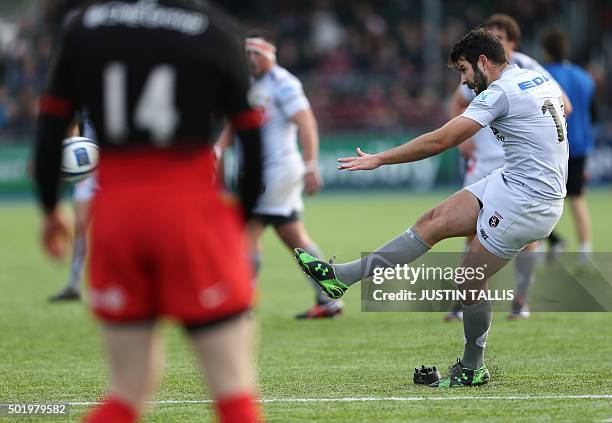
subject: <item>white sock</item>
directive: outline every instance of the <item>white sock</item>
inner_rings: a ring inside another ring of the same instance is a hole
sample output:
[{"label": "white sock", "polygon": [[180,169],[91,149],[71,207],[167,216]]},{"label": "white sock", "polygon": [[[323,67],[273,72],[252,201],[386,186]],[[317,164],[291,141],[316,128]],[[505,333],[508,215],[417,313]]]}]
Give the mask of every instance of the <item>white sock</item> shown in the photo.
[{"label": "white sock", "polygon": [[74,241],[73,252],[71,263],[71,268],[70,277],[68,285],[69,287],[78,291],[80,287],[80,284],[82,276],[82,272],[86,254],[87,246],[87,241],[86,236],[81,236],[76,237]]}]

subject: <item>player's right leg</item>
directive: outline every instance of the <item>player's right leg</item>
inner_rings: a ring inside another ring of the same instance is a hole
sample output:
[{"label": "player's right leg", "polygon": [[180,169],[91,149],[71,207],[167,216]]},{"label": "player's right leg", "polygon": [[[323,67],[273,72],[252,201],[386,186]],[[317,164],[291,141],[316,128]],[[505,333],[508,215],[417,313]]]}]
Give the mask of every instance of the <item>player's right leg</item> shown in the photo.
[{"label": "player's right leg", "polygon": [[421,216],[412,227],[384,245],[374,252],[352,262],[341,264],[330,264],[312,256],[303,250],[296,249],[295,256],[298,263],[304,272],[318,283],[330,298],[336,299],[342,296],[349,286],[365,278],[372,276],[375,266],[393,267],[397,264],[409,264],[427,252],[436,243],[446,238],[475,235],[476,224],[480,208],[479,201],[475,195],[466,190],[461,190]]},{"label": "player's right leg", "polygon": [[461,266],[465,268],[479,268],[483,270],[485,276],[482,280],[474,279],[457,286],[458,290],[465,292],[467,300],[462,302],[464,334],[464,354],[451,368],[448,375],[432,385],[432,387],[446,388],[464,386],[474,386],[487,383],[490,378],[490,374],[484,363],[484,356],[487,337],[489,333],[492,319],[492,301],[475,299],[466,293],[488,289],[488,280],[510,261],[508,259],[502,258],[490,253],[476,236],[472,241],[468,250],[462,262]]},{"label": "player's right leg", "polygon": [[477,235],[463,261],[462,267],[469,268],[481,267],[485,274],[484,280],[473,279],[457,287],[464,292],[466,300],[463,301],[464,335],[465,342],[464,355],[452,368],[449,376],[433,386],[441,387],[472,386],[485,383],[490,376],[484,365],[484,351],[492,317],[492,302],[487,296],[470,297],[470,293],[474,286],[479,290],[487,289],[486,281],[510,260],[522,251],[528,244],[547,237],[557,223],[563,211],[563,199],[549,200],[537,199],[507,183],[499,171],[482,183],[478,183],[468,187],[483,203],[477,222]]},{"label": "player's right leg", "polygon": [[91,176],[76,185],[74,191],[74,212],[75,216],[74,231],[73,253],[71,260],[70,274],[68,282],[64,288],[55,295],[48,299],[53,302],[80,299],[80,288],[87,250],[87,235],[91,214],[92,200],[95,194],[97,187],[97,181],[95,176]]},{"label": "player's right leg", "polygon": [[95,408],[85,417],[84,422],[89,423],[101,423],[112,422],[121,423],[136,422],[137,416],[146,412],[147,404],[160,382],[163,363],[163,355],[162,340],[153,321],[143,322],[104,324],[102,333],[110,365],[111,384],[109,392],[101,404]]},{"label": "player's right leg", "polygon": [[54,302],[61,301],[76,300],[80,299],[80,286],[87,249],[87,225],[90,207],[90,202],[80,202],[74,204],[75,216],[73,251],[71,259],[69,280],[65,286],[56,294],[50,297],[49,301]]},{"label": "player's right leg", "polygon": [[252,319],[246,314],[241,314],[236,317],[213,326],[190,330],[191,341],[197,355],[207,383],[216,401],[217,412],[221,423],[249,423],[261,421],[255,397],[255,373],[252,360],[254,352],[254,338],[255,328]]}]

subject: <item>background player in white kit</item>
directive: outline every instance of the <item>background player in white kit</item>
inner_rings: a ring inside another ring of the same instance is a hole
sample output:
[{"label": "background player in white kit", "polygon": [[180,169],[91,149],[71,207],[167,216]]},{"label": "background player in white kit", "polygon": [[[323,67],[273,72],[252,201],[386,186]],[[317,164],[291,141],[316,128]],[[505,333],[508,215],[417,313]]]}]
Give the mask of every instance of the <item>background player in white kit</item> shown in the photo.
[{"label": "background player in white kit", "polygon": [[[73,193],[74,209],[74,236],[69,278],[65,286],[56,294],[48,298],[52,302],[78,300],[81,298],[81,289],[80,289],[87,250],[87,235],[91,214],[91,207],[93,198],[97,189],[97,179],[94,173],[86,178],[86,179],[75,184]],[[80,113],[80,122],[73,130],[71,136],[81,136],[96,141],[96,135],[93,127],[86,112]]]},{"label": "background player in white kit", "polygon": [[467,293],[471,290],[487,290],[487,280],[530,243],[547,237],[561,217],[566,189],[568,154],[562,92],[554,81],[538,73],[509,64],[501,43],[490,31],[477,29],[471,31],[453,46],[448,65],[460,71],[462,83],[470,86],[479,94],[462,115],[451,120],[441,128],[387,151],[369,155],[357,148],[358,157],[341,158],[339,169],[358,170],[371,170],[383,165],[417,161],[440,153],[461,143],[488,125],[498,134],[505,150],[505,165],[480,181],[456,193],[434,208],[422,215],[412,227],[374,252],[353,262],[332,265],[300,250],[296,250],[296,258],[302,270],[313,277],[333,299],[341,297],[350,285],[373,275],[374,266],[379,263],[386,268],[413,262],[428,251],[436,243],[446,238],[477,235],[472,242],[460,266],[484,269],[485,278],[467,281],[457,286],[469,299],[463,302],[464,354],[451,369],[449,375],[431,386],[438,387],[471,386],[487,383],[491,376],[484,364],[484,352],[492,318],[492,303],[487,299],[472,299]]},{"label": "background player in white kit", "polygon": [[[265,110],[265,123],[261,129],[263,148],[263,180],[264,190],[254,210],[254,216],[247,225],[254,266],[257,272],[261,263],[261,237],[267,225],[272,225],[282,242],[290,249],[301,248],[316,256],[322,256],[322,252],[307,232],[301,219],[303,208],[302,191],[311,196],[321,189],[322,181],[318,166],[318,155],[319,143],[317,123],[300,81],[288,71],[277,64],[275,47],[272,35],[267,31],[258,29],[249,32],[245,45],[249,68],[253,78],[250,96],[250,103],[261,107]],[[342,313],[342,302],[331,300],[324,295],[318,285],[311,280],[316,296],[314,306],[295,316],[304,319],[334,317]],[[234,138],[232,128],[227,125],[216,145],[222,149],[227,147]],[[298,149],[297,142],[298,134],[302,149],[302,155]]]},{"label": "background player in white kit", "polygon": [[[504,151],[501,143],[490,128],[483,128],[470,139],[458,146],[461,153],[467,160],[467,166],[463,186],[466,187],[482,179],[504,165]],[[504,48],[510,64],[516,65],[520,68],[529,69],[535,71],[553,79],[549,72],[534,59],[523,53],[515,51],[520,41],[521,35],[520,27],[513,17],[503,14],[494,14],[485,21],[484,26],[497,36]],[[514,259],[516,286],[516,296],[507,319],[512,320],[529,317],[529,308],[526,301],[528,290],[533,281],[533,276],[537,259],[534,253],[537,247],[537,243],[528,246]],[[461,115],[475,97],[475,93],[466,85],[459,85],[452,97],[450,115],[454,117]],[[444,321],[461,320],[461,307],[458,303],[452,311],[445,315]],[[564,92],[565,114],[571,113],[571,104]],[[468,237],[467,246],[472,241]]]}]

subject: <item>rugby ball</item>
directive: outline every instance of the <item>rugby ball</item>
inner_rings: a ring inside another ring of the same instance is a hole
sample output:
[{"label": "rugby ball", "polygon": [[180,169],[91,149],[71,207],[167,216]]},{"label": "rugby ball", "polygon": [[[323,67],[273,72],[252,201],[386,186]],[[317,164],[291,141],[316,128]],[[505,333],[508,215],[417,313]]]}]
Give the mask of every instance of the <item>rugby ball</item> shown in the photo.
[{"label": "rugby ball", "polygon": [[63,140],[63,149],[61,169],[61,176],[64,181],[73,183],[78,182],[86,178],[97,169],[99,158],[99,149],[97,144],[91,139],[83,137],[71,137]]}]

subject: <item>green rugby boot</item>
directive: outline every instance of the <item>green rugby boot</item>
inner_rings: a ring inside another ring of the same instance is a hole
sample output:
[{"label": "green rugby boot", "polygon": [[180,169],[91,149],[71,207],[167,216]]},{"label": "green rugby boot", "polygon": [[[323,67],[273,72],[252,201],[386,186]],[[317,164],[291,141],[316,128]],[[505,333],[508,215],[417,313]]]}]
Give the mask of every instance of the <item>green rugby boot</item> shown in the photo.
[{"label": "green rugby boot", "polygon": [[490,374],[488,370],[484,365],[478,369],[470,369],[464,366],[460,359],[458,358],[456,363],[450,368],[448,376],[444,377],[438,381],[431,384],[430,387],[441,388],[448,388],[472,386],[476,386],[486,384],[490,379]]},{"label": "green rugby boot", "polygon": [[332,299],[337,299],[343,296],[344,292],[348,289],[348,286],[341,282],[336,276],[335,271],[331,263],[325,262],[309,254],[305,251],[297,247],[294,251],[294,255],[298,264],[304,273],[315,281],[322,289],[327,296]]}]

